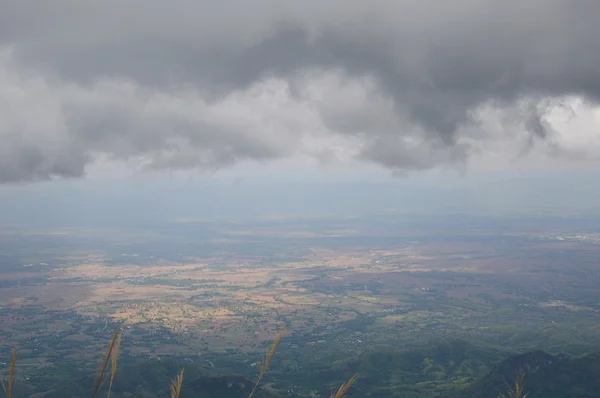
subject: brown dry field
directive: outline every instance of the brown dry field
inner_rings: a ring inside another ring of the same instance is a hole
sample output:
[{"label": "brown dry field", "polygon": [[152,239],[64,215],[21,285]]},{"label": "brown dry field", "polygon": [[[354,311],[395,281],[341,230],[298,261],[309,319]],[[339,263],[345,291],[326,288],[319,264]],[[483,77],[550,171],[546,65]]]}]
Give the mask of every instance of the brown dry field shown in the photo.
[{"label": "brown dry field", "polygon": [[[77,265],[36,272],[21,272],[2,275],[4,281],[41,277],[48,277],[48,282],[41,284],[25,284],[0,288],[0,304],[18,311],[34,307],[41,310],[32,315],[22,316],[2,315],[0,321],[9,335],[31,338],[49,333],[67,333],[73,328],[69,319],[58,320],[45,311],[73,311],[80,315],[96,317],[100,314],[106,318],[123,321],[134,330],[151,330],[157,326],[168,328],[178,340],[177,344],[155,348],[133,334],[125,349],[137,355],[167,355],[174,352],[184,355],[205,349],[222,350],[233,347],[243,351],[252,351],[273,337],[284,325],[280,318],[285,318],[292,333],[306,331],[317,325],[333,325],[356,318],[359,314],[372,313],[394,306],[409,308],[412,297],[421,296],[446,281],[424,273],[439,270],[502,276],[514,281],[514,286],[549,286],[559,280],[566,283],[577,276],[548,276],[535,271],[553,265],[515,257],[509,252],[503,254],[489,253],[489,247],[478,244],[421,244],[384,250],[348,250],[343,253],[330,250],[316,249],[297,261],[257,267],[259,258],[249,258],[244,261],[210,257],[197,259],[191,265],[166,262],[144,266],[133,264],[105,266],[101,255],[69,255],[69,262]],[[507,294],[485,282],[471,281],[445,290],[448,297],[482,303],[482,294],[506,299]],[[82,334],[72,334],[65,337],[69,340],[97,345],[98,341]],[[523,250],[528,251],[555,250],[557,246],[545,243]],[[379,287],[377,296],[360,286],[377,283]],[[579,249],[581,245],[569,244],[560,247],[564,250]],[[389,316],[379,322],[388,323],[401,318]],[[308,285],[324,289],[310,292]],[[44,325],[45,330],[35,330],[35,324]],[[413,313],[413,318],[433,315]],[[556,305],[551,303],[539,303],[541,307]],[[76,352],[72,352],[73,359],[81,356]],[[0,345],[9,344],[6,338]],[[598,248],[584,248],[596,252]]]}]

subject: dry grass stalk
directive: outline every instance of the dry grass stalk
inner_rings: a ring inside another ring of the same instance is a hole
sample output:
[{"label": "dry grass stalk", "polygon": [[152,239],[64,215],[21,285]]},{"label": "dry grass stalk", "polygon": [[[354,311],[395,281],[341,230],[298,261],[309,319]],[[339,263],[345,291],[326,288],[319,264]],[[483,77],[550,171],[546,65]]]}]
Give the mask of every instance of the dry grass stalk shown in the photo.
[{"label": "dry grass stalk", "polygon": [[122,333],[118,333],[117,341],[116,342],[114,346],[113,351],[110,357],[111,359],[111,371],[109,387],[108,391],[107,398],[110,398],[110,396],[115,375],[117,366],[121,341]]},{"label": "dry grass stalk", "polygon": [[331,395],[332,398],[340,398],[348,391],[351,386],[355,381],[358,375],[359,374],[355,374],[344,384],[342,384],[335,395]]},{"label": "dry grass stalk", "polygon": [[183,368],[176,378],[172,383],[170,387],[171,398],[179,398],[181,392],[183,380],[184,370]]},{"label": "dry grass stalk", "polygon": [[14,378],[14,374],[16,359],[16,345],[13,349],[10,365],[9,370],[9,374],[8,385],[7,387],[2,378],[0,378],[0,381],[7,398],[11,398],[12,396],[12,390]]},{"label": "dry grass stalk", "polygon": [[517,375],[514,381],[514,386],[507,385],[507,394],[502,394],[497,398],[527,398],[528,394],[524,392],[524,383],[525,373],[522,369]]},{"label": "dry grass stalk", "polygon": [[[115,352],[118,357],[118,348],[115,350],[117,343],[120,347],[120,335],[122,330],[120,325],[115,331],[108,349],[104,360],[96,378],[92,394],[92,398],[96,397],[106,379],[106,370],[108,366],[109,358],[113,360],[114,368],[116,371],[116,362],[117,358],[112,358],[112,357]],[[113,379],[114,373],[112,378],[111,376],[111,384]]]},{"label": "dry grass stalk", "polygon": [[267,371],[270,363],[275,353],[278,346],[281,341],[286,330],[284,329],[279,332],[279,333],[275,339],[271,349],[266,355],[261,369],[256,382],[249,396],[251,398],[258,386],[261,380]]}]

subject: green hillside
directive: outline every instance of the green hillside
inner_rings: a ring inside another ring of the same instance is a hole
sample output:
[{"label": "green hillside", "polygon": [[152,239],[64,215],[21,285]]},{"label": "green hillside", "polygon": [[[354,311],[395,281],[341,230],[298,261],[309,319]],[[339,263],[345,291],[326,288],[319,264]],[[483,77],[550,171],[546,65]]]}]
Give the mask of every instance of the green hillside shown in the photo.
[{"label": "green hillside", "polygon": [[[196,397],[203,398],[216,397],[247,398],[256,382],[238,375],[207,376],[204,369],[195,364],[188,361],[183,362],[171,359],[141,361],[137,363],[124,365],[117,370],[111,392],[111,397],[165,397],[169,395],[169,387],[172,381],[181,369],[185,369],[185,376],[180,398],[189,398]],[[95,377],[94,373],[88,373],[67,368],[54,368],[43,371],[38,377],[27,380],[16,379],[12,398],[34,395],[47,398],[61,398],[90,397]],[[253,396],[259,398],[275,397],[275,394],[263,389],[258,389]],[[98,396],[106,396],[106,384]]]},{"label": "green hillside", "polygon": [[[551,355],[540,350],[514,356],[494,347],[476,345],[463,340],[451,340],[420,348],[372,352],[350,360],[333,360],[328,365],[320,364],[314,367],[309,363],[300,371],[289,373],[275,368],[252,396],[259,398],[283,396],[330,396],[334,379],[337,386],[347,379],[348,371],[357,372],[360,376],[346,394],[351,397],[392,397],[415,398],[433,397],[454,398],[497,398],[507,393],[519,372],[524,372],[523,386],[528,398],[591,398],[600,396],[600,352],[580,357],[570,358],[564,355]],[[116,369],[111,394],[113,398],[154,397],[169,397],[169,387],[181,369],[186,369],[180,398],[201,397],[243,398],[250,396],[256,377],[249,374],[235,374],[187,359],[123,359]],[[39,369],[25,377],[21,375],[24,369],[16,367],[12,397],[55,398],[91,397],[96,376],[92,368],[83,369],[68,363]],[[98,396],[107,396],[108,377]],[[312,389],[314,385],[321,385],[319,389]]]},{"label": "green hillside", "polygon": [[465,398],[469,397],[496,398],[506,390],[506,383],[514,380],[520,371],[524,372],[523,386],[528,398],[585,398],[600,397],[600,352],[577,358],[570,358],[560,355],[554,356],[541,351],[537,351],[511,357],[503,361],[487,375],[473,384],[457,397]]}]

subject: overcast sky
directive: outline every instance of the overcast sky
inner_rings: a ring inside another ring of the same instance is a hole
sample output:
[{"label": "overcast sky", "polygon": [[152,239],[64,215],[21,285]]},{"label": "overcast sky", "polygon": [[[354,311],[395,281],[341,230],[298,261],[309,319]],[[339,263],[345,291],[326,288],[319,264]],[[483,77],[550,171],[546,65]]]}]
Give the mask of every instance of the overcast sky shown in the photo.
[{"label": "overcast sky", "polygon": [[1,0],[0,8],[0,183],[13,183],[68,177],[160,171],[210,172],[255,163],[279,171],[282,164],[354,170],[380,170],[401,175],[429,169],[484,170],[596,169],[600,155],[600,67],[600,2],[583,0],[413,0],[222,0],[218,2],[199,0],[102,0]]},{"label": "overcast sky", "polygon": [[[401,197],[407,186],[451,187],[494,186],[495,202],[531,190],[532,184],[519,182],[524,191],[505,184],[515,178],[543,177],[542,199],[557,197],[568,207],[578,187],[591,206],[600,193],[592,188],[600,161],[600,1],[579,0],[222,0],[218,2],[201,0],[0,0],[0,205],[17,204],[24,193],[42,198],[86,192],[131,192],[130,202],[174,188],[168,180],[195,181],[198,195],[212,183],[238,187],[259,182],[403,182],[401,191],[380,191],[379,196]],[[98,180],[129,181],[134,185],[107,185]],[[152,187],[151,191],[135,190],[136,186]],[[264,205],[265,196],[255,200]],[[413,204],[422,200],[413,195]]]}]

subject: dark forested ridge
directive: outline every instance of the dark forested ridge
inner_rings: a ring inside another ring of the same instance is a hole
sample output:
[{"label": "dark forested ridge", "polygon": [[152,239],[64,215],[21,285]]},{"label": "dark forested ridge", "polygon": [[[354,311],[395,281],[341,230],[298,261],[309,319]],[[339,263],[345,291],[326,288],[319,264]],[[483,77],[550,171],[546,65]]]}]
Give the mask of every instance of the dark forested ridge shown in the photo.
[{"label": "dark forested ridge", "polygon": [[473,397],[490,398],[497,398],[501,392],[506,391],[506,383],[513,381],[519,372],[524,372],[523,386],[528,398],[591,398],[600,397],[600,352],[576,358],[568,358],[563,355],[554,356],[541,351],[536,351],[510,357],[499,364],[487,375],[475,382],[460,395],[461,398]]},{"label": "dark forested ridge", "polygon": [[[405,350],[392,350],[369,353],[350,360],[333,359],[328,365],[305,363],[304,367],[292,372],[281,368],[281,363],[276,361],[254,397],[298,396],[329,396],[333,388],[346,380],[349,372],[358,372],[359,377],[346,396],[419,398],[424,397],[464,398],[498,398],[522,371],[525,375],[523,385],[528,398],[585,398],[600,397],[600,352],[578,357],[571,357],[536,351],[510,356],[506,351],[493,347],[475,345],[462,340],[453,340],[424,347]],[[117,371],[111,397],[168,397],[170,383],[181,369],[186,369],[181,397],[226,397],[237,398],[247,397],[252,389],[255,377],[251,372],[231,373],[231,369],[217,369],[189,359],[167,359],[129,360],[125,358]],[[13,397],[44,397],[48,398],[89,397],[94,383],[94,369],[82,369],[73,364],[64,364],[39,370],[30,377],[17,377]]]},{"label": "dark forested ridge", "polygon": [[[170,359],[161,360],[147,360],[125,365],[117,370],[111,393],[111,397],[145,397],[149,398],[169,396],[169,386],[174,378],[181,369],[185,369],[185,376],[180,398],[193,398],[226,397],[237,398],[248,397],[255,382],[239,375],[208,375],[206,370],[188,361],[181,361]],[[40,376],[26,380],[18,380],[13,397],[37,396],[49,398],[90,397],[95,377],[93,373],[69,368],[61,367],[45,370]],[[259,389],[254,393],[254,397],[261,398],[276,397],[277,395],[265,389]]]}]

